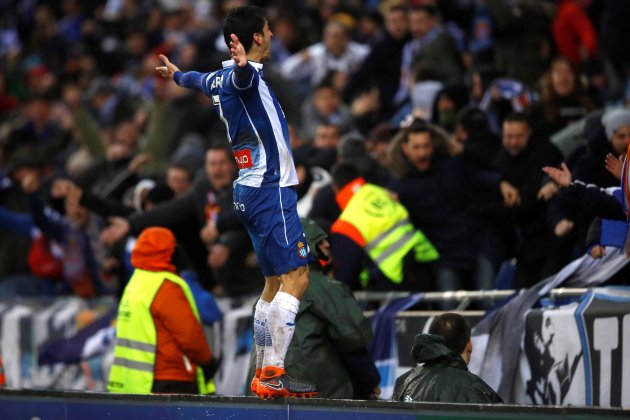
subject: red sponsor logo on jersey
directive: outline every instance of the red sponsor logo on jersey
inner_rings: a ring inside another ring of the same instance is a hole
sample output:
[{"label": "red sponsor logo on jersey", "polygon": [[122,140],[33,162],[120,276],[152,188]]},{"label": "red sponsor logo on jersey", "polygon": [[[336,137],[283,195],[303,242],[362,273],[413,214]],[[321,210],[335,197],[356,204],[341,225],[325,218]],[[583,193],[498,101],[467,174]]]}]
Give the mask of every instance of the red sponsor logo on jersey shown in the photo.
[{"label": "red sponsor logo on jersey", "polygon": [[251,153],[249,149],[242,149],[244,150],[234,151],[234,155],[236,163],[239,169],[243,169],[252,167],[253,164],[251,156]]}]

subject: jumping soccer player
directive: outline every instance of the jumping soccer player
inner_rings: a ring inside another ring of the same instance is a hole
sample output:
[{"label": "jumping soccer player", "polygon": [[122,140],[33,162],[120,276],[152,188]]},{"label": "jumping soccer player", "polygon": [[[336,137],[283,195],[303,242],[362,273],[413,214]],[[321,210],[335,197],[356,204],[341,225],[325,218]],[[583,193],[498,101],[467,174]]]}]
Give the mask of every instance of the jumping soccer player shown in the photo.
[{"label": "jumping soccer player", "polygon": [[253,392],[262,397],[312,397],[318,394],[315,387],[290,377],[284,370],[284,359],[295,329],[295,320],[300,300],[308,287],[308,247],[296,209],[297,194],[294,187],[298,182],[290,146],[287,121],[274,93],[263,79],[262,62],[270,57],[270,43],[272,35],[265,10],[254,5],[233,9],[224,21],[223,28],[224,40],[229,47],[232,60],[223,62],[223,69],[210,73],[182,72],[163,55],[159,56],[164,65],[156,68],[162,77],[174,80],[178,85],[199,90],[212,99],[216,111],[226,126],[233,153],[240,171],[234,186],[233,203],[252,240],[261,269],[265,277],[265,287],[255,309],[254,328],[257,361],[255,377],[251,384]]}]

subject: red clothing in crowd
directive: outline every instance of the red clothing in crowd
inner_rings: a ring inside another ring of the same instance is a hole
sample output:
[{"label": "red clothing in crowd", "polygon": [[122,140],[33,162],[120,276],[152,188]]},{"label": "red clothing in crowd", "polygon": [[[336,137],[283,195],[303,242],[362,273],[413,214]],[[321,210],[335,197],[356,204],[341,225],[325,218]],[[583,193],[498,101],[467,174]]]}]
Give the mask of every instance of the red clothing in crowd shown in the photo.
[{"label": "red clothing in crowd", "polygon": [[[560,0],[559,2],[556,16],[552,26],[552,32],[559,54],[566,57],[573,63],[577,65],[589,58],[593,58],[597,55],[598,45],[597,34],[590,20],[583,7],[573,0]],[[584,50],[587,56],[581,57],[580,50]]]}]

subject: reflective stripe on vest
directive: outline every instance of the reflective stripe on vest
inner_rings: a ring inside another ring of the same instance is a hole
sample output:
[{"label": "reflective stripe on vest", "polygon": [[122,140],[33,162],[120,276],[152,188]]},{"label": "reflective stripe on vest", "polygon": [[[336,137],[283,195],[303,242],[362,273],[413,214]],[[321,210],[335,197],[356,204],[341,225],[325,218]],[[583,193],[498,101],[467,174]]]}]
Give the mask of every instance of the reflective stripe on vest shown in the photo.
[{"label": "reflective stripe on vest", "polygon": [[370,258],[390,281],[399,285],[403,280],[403,260],[409,251],[413,249],[417,260],[421,262],[433,261],[440,255],[423,233],[415,229],[410,220],[407,210],[390,196],[387,190],[371,184],[364,184],[353,196],[339,218],[340,223],[335,223],[331,229],[332,232],[343,233],[343,224],[349,224],[361,234],[365,242],[364,249]]},{"label": "reflective stripe on vest", "polygon": [[[144,270],[136,269],[125,289],[119,305],[117,323],[117,337],[114,352],[114,362],[110,371],[108,387],[109,392],[141,394],[150,394],[153,385],[155,356],[157,339],[154,321],[150,310],[152,302],[164,281],[169,280],[180,286],[195,316],[199,320],[199,314],[191,291],[187,284],[175,274],[168,272],[152,272]],[[199,393],[214,392],[214,382],[206,383],[201,369],[197,368],[196,375]]]}]

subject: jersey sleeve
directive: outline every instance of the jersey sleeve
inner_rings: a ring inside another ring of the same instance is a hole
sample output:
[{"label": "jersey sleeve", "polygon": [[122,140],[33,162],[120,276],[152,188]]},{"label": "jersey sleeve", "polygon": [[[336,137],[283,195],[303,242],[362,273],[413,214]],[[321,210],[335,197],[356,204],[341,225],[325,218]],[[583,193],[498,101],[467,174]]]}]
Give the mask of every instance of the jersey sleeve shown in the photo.
[{"label": "jersey sleeve", "polygon": [[194,71],[186,72],[177,71],[173,76],[175,83],[184,88],[200,90],[208,96],[210,96],[209,89],[211,79],[214,77],[216,72],[208,73],[202,73]]},{"label": "jersey sleeve", "polygon": [[227,83],[234,88],[237,94],[247,92],[253,88],[257,88],[260,78],[258,71],[249,63],[244,67],[233,66],[233,70],[229,72]]}]

